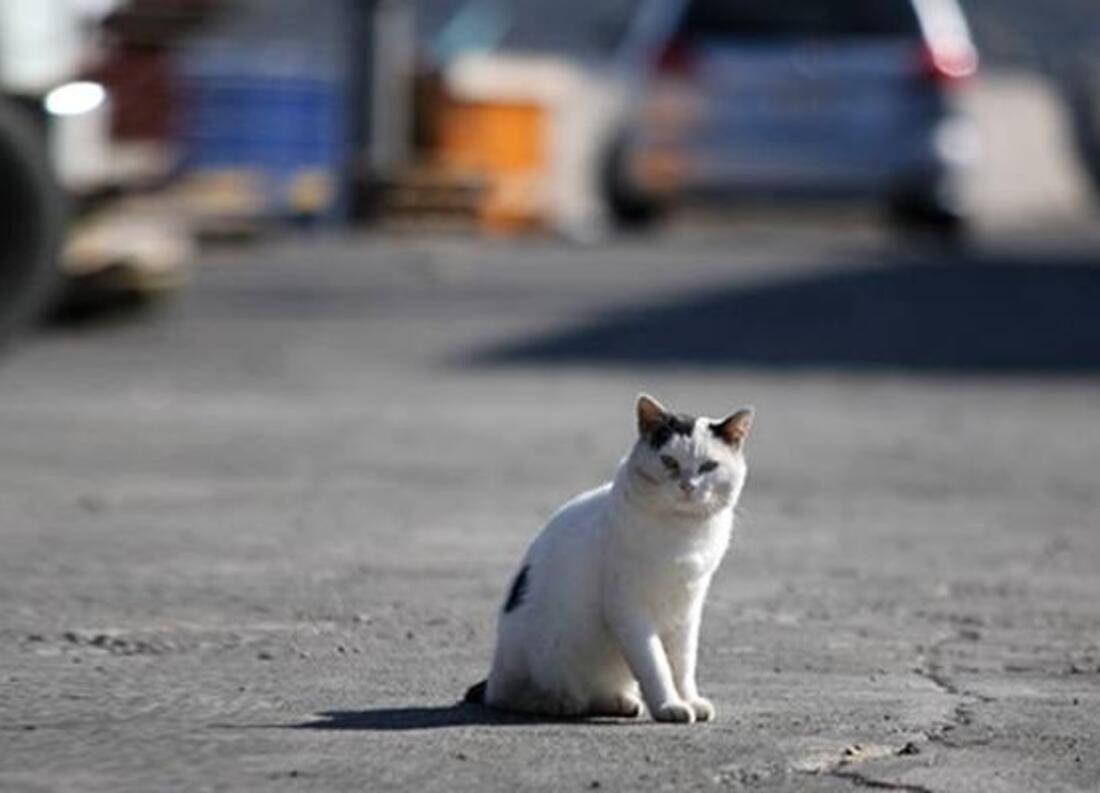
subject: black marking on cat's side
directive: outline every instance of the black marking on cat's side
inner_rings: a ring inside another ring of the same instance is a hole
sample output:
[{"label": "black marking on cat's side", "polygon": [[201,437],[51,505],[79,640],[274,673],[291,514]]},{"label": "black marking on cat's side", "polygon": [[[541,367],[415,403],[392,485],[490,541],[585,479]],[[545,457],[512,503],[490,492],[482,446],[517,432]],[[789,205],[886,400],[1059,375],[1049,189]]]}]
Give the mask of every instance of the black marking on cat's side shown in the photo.
[{"label": "black marking on cat's side", "polygon": [[647,438],[649,445],[656,450],[662,448],[671,438],[674,434],[689,436],[693,433],[696,418],[691,416],[683,414],[666,414],[663,423],[653,430]]},{"label": "black marking on cat's side", "polygon": [[482,680],[469,688],[464,695],[463,702],[471,704],[484,704],[485,700],[487,685],[487,680]]},{"label": "black marking on cat's side", "polygon": [[528,582],[529,565],[524,565],[515,578],[513,582],[504,606],[504,613],[509,613],[517,608],[522,604],[527,592]]}]

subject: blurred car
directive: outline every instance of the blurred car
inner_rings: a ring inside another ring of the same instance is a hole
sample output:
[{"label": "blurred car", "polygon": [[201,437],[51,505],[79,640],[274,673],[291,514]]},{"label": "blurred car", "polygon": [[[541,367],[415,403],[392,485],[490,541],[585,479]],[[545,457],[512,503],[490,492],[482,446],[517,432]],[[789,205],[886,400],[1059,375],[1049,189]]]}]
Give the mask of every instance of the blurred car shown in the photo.
[{"label": "blurred car", "polygon": [[[102,17],[120,3],[115,0],[79,3],[68,0],[0,0],[0,218],[0,344],[22,331],[72,293],[94,282],[98,290],[109,283],[151,290],[165,288],[178,280],[172,270],[189,250],[181,221],[174,216],[158,226],[112,205],[122,192],[163,178],[171,167],[134,149],[122,150],[114,136],[113,115],[119,95],[95,71],[98,62],[113,46],[102,34]],[[135,95],[134,105],[146,106],[149,91]],[[97,278],[111,267],[110,278]]]},{"label": "blurred car", "polygon": [[1095,193],[1100,194],[1100,38],[1085,51],[1074,53],[1078,56],[1057,62],[1054,72],[1067,100],[1075,143],[1083,165]]},{"label": "blurred car", "polygon": [[76,81],[83,47],[76,16],[57,2],[0,0],[0,215],[0,343],[31,320],[54,295],[61,276],[56,262],[64,232],[64,172],[80,152],[66,143],[88,129],[103,99],[100,87]]},{"label": "blurred car", "polygon": [[750,196],[852,196],[881,203],[898,223],[956,235],[967,222],[959,194],[959,175],[976,155],[971,123],[953,106],[952,93],[977,71],[978,55],[957,0],[738,0],[687,0],[648,48],[648,73],[633,115],[611,145],[606,161],[605,190],[611,213],[624,224],[649,220],[672,199]]}]

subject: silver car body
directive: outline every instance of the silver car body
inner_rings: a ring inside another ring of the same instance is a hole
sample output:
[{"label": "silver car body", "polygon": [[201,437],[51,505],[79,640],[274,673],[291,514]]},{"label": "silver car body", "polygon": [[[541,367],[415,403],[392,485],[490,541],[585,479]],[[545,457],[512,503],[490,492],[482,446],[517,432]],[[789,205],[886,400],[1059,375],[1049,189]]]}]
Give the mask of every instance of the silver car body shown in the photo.
[{"label": "silver car body", "polygon": [[885,197],[920,192],[948,204],[953,200],[953,176],[975,156],[972,133],[951,99],[952,85],[972,74],[977,56],[964,18],[955,0],[893,0],[912,14],[912,29],[886,32],[788,35],[730,36],[701,34],[692,41],[678,41],[691,1],[678,4],[680,13],[649,23],[649,39],[635,52],[655,64],[645,90],[638,92],[637,118],[627,135],[623,177],[641,194],[832,193]]}]

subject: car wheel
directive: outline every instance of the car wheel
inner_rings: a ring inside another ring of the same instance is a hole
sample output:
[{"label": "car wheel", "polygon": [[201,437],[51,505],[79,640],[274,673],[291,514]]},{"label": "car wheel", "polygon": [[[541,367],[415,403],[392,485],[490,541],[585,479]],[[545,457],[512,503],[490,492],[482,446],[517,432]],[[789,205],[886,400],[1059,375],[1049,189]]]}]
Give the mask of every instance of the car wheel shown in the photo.
[{"label": "car wheel", "polygon": [[908,236],[915,236],[950,244],[960,244],[966,241],[970,230],[970,226],[964,214],[956,208],[945,204],[936,194],[927,192],[899,194],[890,200],[887,209],[889,221],[896,230]]},{"label": "car wheel", "polygon": [[644,195],[631,184],[627,174],[627,140],[625,135],[619,135],[614,140],[604,155],[602,181],[604,198],[613,223],[621,230],[640,231],[650,228],[665,217],[668,211],[667,206],[655,198]]},{"label": "car wheel", "polygon": [[44,136],[35,126],[31,115],[20,106],[0,101],[0,217],[4,217],[0,229],[0,343],[38,317],[54,297],[61,281],[58,259],[64,228],[64,210],[61,192],[54,178],[44,143]]},{"label": "car wheel", "polygon": [[1065,71],[1061,81],[1068,104],[1075,141],[1087,174],[1095,191],[1100,193],[1100,58],[1081,58]]}]

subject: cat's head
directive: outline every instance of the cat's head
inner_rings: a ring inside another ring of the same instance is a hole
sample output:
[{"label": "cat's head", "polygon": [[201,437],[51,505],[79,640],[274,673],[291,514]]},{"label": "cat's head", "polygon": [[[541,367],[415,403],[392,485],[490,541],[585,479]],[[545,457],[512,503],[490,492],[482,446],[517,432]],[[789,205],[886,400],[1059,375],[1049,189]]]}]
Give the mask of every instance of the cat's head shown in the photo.
[{"label": "cat's head", "polygon": [[715,513],[737,502],[747,473],[744,448],[753,417],[753,408],[740,409],[723,419],[698,418],[671,412],[650,396],[641,394],[636,403],[638,439],[626,462],[631,489],[654,507],[684,514],[706,515]]}]

